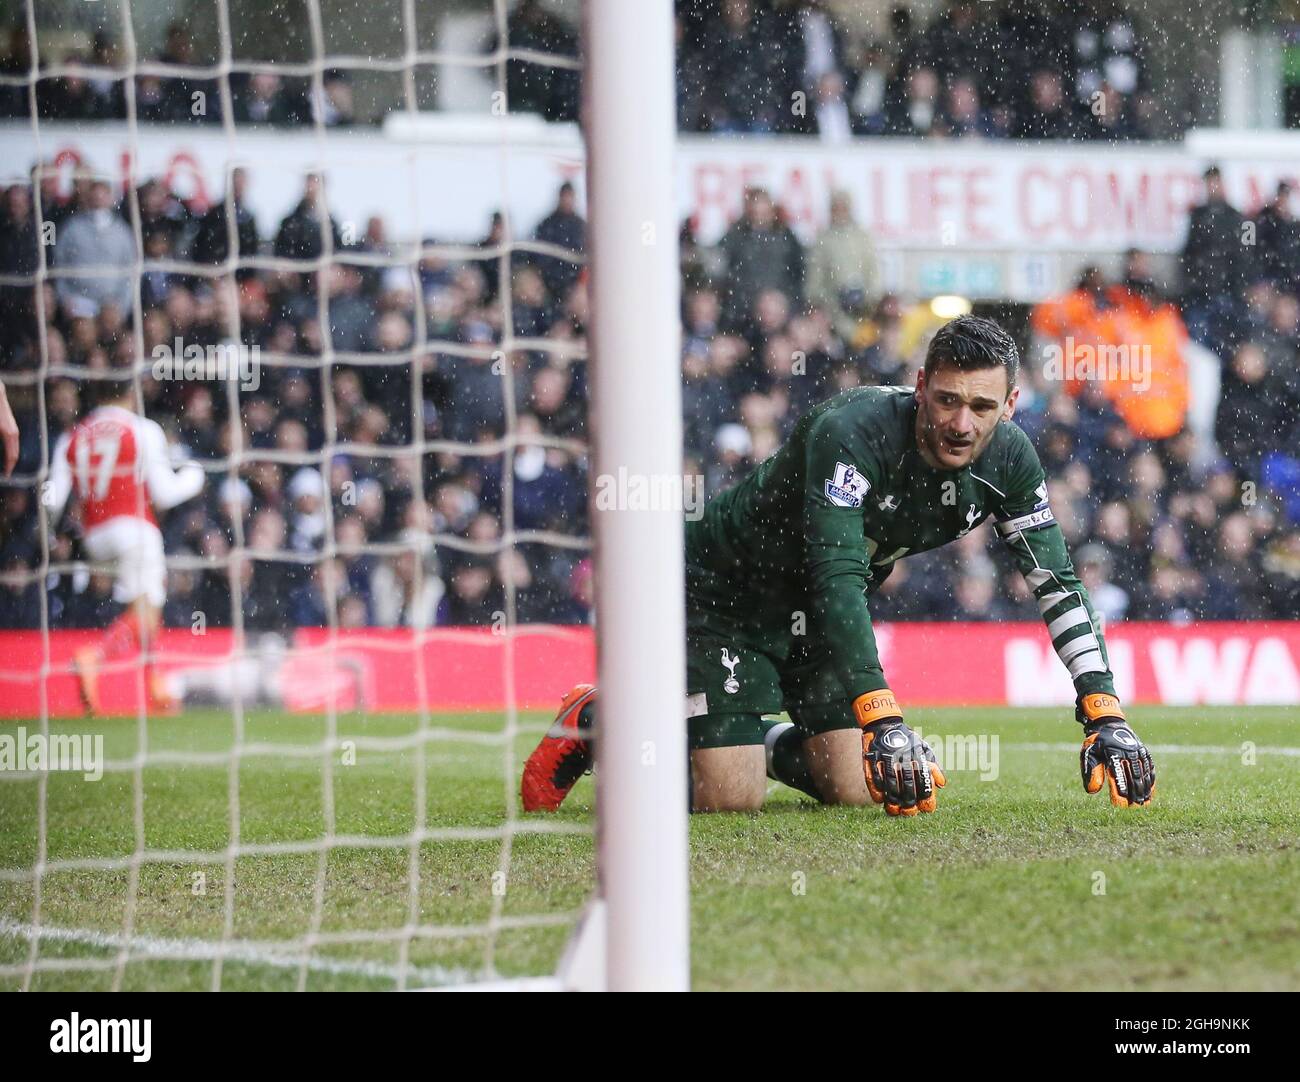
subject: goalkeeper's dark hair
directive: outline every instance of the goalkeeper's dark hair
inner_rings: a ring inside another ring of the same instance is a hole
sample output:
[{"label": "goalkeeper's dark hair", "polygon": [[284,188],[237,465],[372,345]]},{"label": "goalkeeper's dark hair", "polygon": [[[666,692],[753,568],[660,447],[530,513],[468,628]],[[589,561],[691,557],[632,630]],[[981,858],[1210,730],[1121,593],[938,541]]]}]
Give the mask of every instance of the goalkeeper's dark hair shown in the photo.
[{"label": "goalkeeper's dark hair", "polygon": [[953,319],[938,330],[929,344],[923,368],[928,380],[940,366],[951,365],[963,371],[1000,367],[1006,369],[1008,393],[1015,387],[1019,368],[1019,352],[1012,337],[994,321],[981,317],[967,315]]}]

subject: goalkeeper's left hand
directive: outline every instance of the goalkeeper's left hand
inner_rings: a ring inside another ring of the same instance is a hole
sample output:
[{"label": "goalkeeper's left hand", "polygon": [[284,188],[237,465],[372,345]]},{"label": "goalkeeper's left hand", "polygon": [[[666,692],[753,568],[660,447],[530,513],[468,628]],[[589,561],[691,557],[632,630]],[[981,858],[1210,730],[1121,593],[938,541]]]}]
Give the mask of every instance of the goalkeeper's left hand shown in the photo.
[{"label": "goalkeeper's left hand", "polygon": [[1079,696],[1076,705],[1076,718],[1084,725],[1085,737],[1080,756],[1080,769],[1085,790],[1090,794],[1098,793],[1104,784],[1108,784],[1113,806],[1131,807],[1149,804],[1155,793],[1156,773],[1149,751],[1127,723],[1117,698],[1112,695],[1096,693]]}]

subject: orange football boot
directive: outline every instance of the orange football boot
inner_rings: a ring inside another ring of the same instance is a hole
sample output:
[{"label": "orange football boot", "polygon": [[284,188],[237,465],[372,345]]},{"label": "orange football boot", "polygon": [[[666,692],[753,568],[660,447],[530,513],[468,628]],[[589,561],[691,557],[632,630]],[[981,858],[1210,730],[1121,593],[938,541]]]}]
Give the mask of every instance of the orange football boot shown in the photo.
[{"label": "orange football boot", "polygon": [[556,811],[579,778],[591,770],[593,755],[590,740],[593,733],[582,717],[584,709],[594,702],[597,688],[589,684],[578,684],[562,700],[555,720],[525,763],[521,781],[522,803],[525,811]]}]

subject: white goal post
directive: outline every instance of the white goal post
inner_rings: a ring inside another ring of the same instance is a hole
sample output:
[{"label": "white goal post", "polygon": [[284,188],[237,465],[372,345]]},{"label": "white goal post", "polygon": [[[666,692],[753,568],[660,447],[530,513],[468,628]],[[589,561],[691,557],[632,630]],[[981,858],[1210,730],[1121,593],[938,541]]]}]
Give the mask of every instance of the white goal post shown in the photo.
[{"label": "white goal post", "polygon": [[[584,104],[590,231],[593,480],[626,469],[628,476],[650,480],[680,477],[682,465],[679,280],[673,180],[675,129],[674,32],[671,0],[586,0],[584,7]],[[684,990],[689,986],[683,524],[681,508],[658,507],[644,511],[593,509],[598,607],[599,676],[597,809],[600,892],[606,907],[608,989]]]}]

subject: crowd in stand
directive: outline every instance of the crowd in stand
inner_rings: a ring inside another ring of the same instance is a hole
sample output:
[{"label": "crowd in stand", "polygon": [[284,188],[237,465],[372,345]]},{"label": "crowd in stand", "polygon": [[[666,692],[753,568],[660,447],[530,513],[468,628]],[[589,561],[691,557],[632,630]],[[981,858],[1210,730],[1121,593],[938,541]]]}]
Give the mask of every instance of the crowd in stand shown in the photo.
[{"label": "crowd in stand", "polygon": [[[905,4],[892,8],[886,33],[872,37],[824,0],[677,0],[679,126],[683,131],[721,133],[784,132],[841,141],[855,135],[961,138],[1124,140],[1179,133],[1167,100],[1159,111],[1152,90],[1147,30],[1119,0],[950,0],[923,26]],[[577,69],[535,62],[536,53],[576,59],[579,49],[577,30],[539,0],[518,0],[507,15],[506,44],[517,53],[504,64],[510,111],[531,112],[559,122],[578,119],[580,84]],[[360,119],[375,120],[405,102],[378,103],[372,116],[357,118],[349,72],[327,69],[318,90],[306,77],[236,73],[229,79],[230,112],[236,124],[345,126]],[[88,48],[41,59],[46,69],[55,60],[67,71],[37,80],[37,110],[43,120],[126,119],[125,79],[108,73],[122,68],[120,47],[102,32]],[[148,74],[134,77],[135,116],[144,123],[222,123],[226,107],[221,81],[198,74]],[[175,24],[155,60],[166,65],[207,69],[183,24]],[[0,73],[26,76],[32,55],[25,23],[14,27]],[[0,88],[0,118],[30,115],[26,87]],[[500,45],[494,32],[483,45],[493,51]]]},{"label": "crowd in stand", "polygon": [[1121,2],[1014,0],[994,4],[968,0],[951,0],[923,27],[905,4],[891,9],[888,32],[877,40],[856,32],[826,0],[718,0],[714,2],[679,2],[678,98],[680,128],[700,132],[790,132],[841,141],[855,135],[955,138],[1094,139],[1118,140],[1150,137],[1156,119],[1144,28]]},{"label": "crowd in stand", "polygon": [[1142,378],[1063,379],[1060,393],[1048,400],[1038,446],[1063,481],[1052,496],[1058,517],[1083,516],[1066,533],[1097,543],[1085,546],[1083,560],[1095,555],[1112,578],[1105,586],[1119,617],[1239,619],[1300,616],[1300,224],[1292,213],[1290,184],[1280,183],[1272,199],[1250,220],[1228,202],[1219,170],[1212,167],[1205,174],[1204,200],[1192,208],[1181,263],[1181,290],[1175,303],[1143,253],[1129,252],[1118,281],[1108,286],[1095,268],[1085,268],[1075,289],[1036,307],[1031,323],[1042,344],[1092,347],[1119,361],[1136,348],[1146,368]]},{"label": "crowd in stand", "polygon": [[[128,119],[127,77],[117,74],[126,68],[120,44],[106,32],[95,34],[88,49],[71,48],[60,55],[42,55],[35,90],[36,115],[42,121],[84,122]],[[318,122],[327,127],[344,127],[355,123],[351,76],[346,70],[330,69],[323,72],[320,87],[314,91],[312,79],[301,76],[283,76],[270,70],[232,74],[228,81],[230,115],[236,124],[261,124],[288,127]],[[163,50],[149,60],[161,65],[200,70],[174,73],[141,72],[131,79],[135,120],[145,124],[221,124],[226,113],[225,80],[200,73],[215,66],[210,58],[197,57],[192,37],[182,22],[170,25]],[[0,75],[28,78],[33,56],[26,22],[22,20],[10,29],[7,52],[0,60]],[[32,106],[26,85],[0,85],[0,118],[30,119]],[[56,64],[63,70],[57,74],[40,74]]]},{"label": "crowd in stand", "polygon": [[[168,553],[192,558],[170,574],[167,622],[186,627],[198,610],[213,627],[230,622],[233,586],[246,627],[483,624],[504,620],[509,598],[519,621],[589,622],[593,580],[587,552],[585,424],[587,287],[579,260],[514,252],[506,268],[495,254],[510,239],[499,216],[487,224],[479,257],[453,261],[427,246],[417,262],[385,266],[362,261],[394,253],[380,218],[351,246],[323,209],[321,178],[307,177],[300,205],[263,238],[245,204],[247,178],[235,171],[228,205],[187,206],[153,180],[136,193],[146,255],[210,268],[226,259],[231,236],[243,257],[269,251],[285,268],[187,274],[146,265],[138,290],[145,359],[176,342],[257,346],[262,356],[258,386],[241,390],[232,381],[142,378],[146,410],[166,427],[177,456],[201,459],[211,472],[205,494],[166,518]],[[1114,282],[1090,267],[1072,291],[1036,307],[1030,320],[1018,421],[1032,434],[1049,474],[1053,505],[1100,607],[1110,619],[1300,617],[1300,233],[1285,188],[1249,222],[1228,204],[1212,169],[1204,202],[1193,209],[1179,295],[1157,280],[1145,253],[1131,251]],[[874,245],[845,194],[835,195],[825,230],[804,247],[766,191],[750,189],[741,214],[716,246],[702,246],[682,229],[685,468],[712,495],[734,483],[783,442],[801,411],[840,389],[865,383],[910,384],[939,316],[881,292]],[[32,288],[0,291],[0,355],[5,373],[33,370],[42,358],[104,374],[136,361],[133,230],[107,184],[87,179],[62,200],[53,185],[42,200],[58,237],[39,309]],[[1035,603],[986,529],[945,550],[906,559],[873,602],[880,618],[1036,618]],[[32,486],[8,486],[0,499],[0,625],[39,623],[38,587],[26,573],[40,562],[41,544]],[[1046,362],[1066,342],[1144,349],[1146,392],[1121,379],[1071,378]],[[98,625],[111,602],[103,575],[57,572],[46,582],[51,626]],[[3,192],[0,274],[32,274],[38,232],[27,187]],[[85,411],[88,382],[54,377],[43,390],[49,445]],[[568,185],[532,236],[581,254],[585,228]],[[36,399],[13,387],[25,434],[20,473],[37,474],[42,452]],[[49,541],[54,563],[82,558],[75,513]],[[288,268],[319,255],[327,237],[339,254],[320,275]],[[501,444],[511,412],[520,444],[507,463]]]},{"label": "crowd in stand", "polygon": [[[348,255],[391,256],[383,222],[375,218],[358,244],[346,246],[337,222],[324,215],[319,177],[308,177],[301,202],[270,238],[261,238],[244,201],[246,177],[236,170],[229,202],[238,221],[229,229],[226,200],[200,212],[150,180],[137,193],[146,260],[173,258],[202,268],[226,259],[232,234],[243,257],[264,249],[288,266],[320,256],[326,234],[340,256],[321,276],[289,269],[189,275],[145,266],[138,289],[146,412],[165,425],[177,456],[199,458],[211,471],[204,495],[167,517],[167,552],[211,565],[171,573],[168,622],[188,624],[198,610],[213,627],[231,623],[232,585],[241,599],[244,626],[254,630],[326,624],[490,624],[510,614],[521,622],[585,622],[591,617],[592,575],[586,552],[586,485],[581,442],[585,417],[585,292],[576,263],[553,257],[516,263],[502,297],[495,256],[453,264],[431,250],[414,265],[382,266],[349,261]],[[40,328],[33,288],[0,288],[0,369],[6,376],[38,367],[42,346],[50,366],[84,365],[93,379],[52,378],[45,389],[48,446],[85,412],[95,375],[129,367],[137,360],[134,233],[107,183],[86,179],[62,200],[51,185],[42,203],[57,238],[50,261],[60,274],[41,286],[47,323]],[[38,592],[16,574],[39,563],[40,537],[32,487],[9,486],[0,513],[0,625],[39,626]],[[234,343],[259,349],[256,388],[224,380],[154,378],[151,359],[174,354],[174,342],[205,348]],[[0,274],[31,275],[36,269],[38,231],[30,189],[15,185],[4,192],[0,229]],[[111,602],[103,575],[55,574],[48,585],[50,626],[96,625]],[[584,227],[568,187],[535,235],[581,250]],[[11,385],[24,436],[19,472],[36,473],[43,453],[37,401]],[[50,542],[53,562],[82,558],[76,513]],[[508,394],[521,447],[511,456],[512,483],[503,482],[505,430]],[[513,337],[546,339],[543,348],[495,353],[509,322]],[[250,558],[233,565],[225,557],[240,543]],[[500,542],[507,527],[524,538],[512,548]],[[336,556],[320,562],[328,530]],[[349,448],[321,454],[327,438]],[[327,342],[336,364],[319,363]]]},{"label": "crowd in stand", "polygon": [[[244,627],[476,624],[592,620],[592,573],[587,551],[585,226],[568,185],[529,236],[575,257],[510,252],[504,217],[493,217],[473,258],[450,259],[434,245],[405,261],[378,217],[354,240],[326,212],[322,177],[306,177],[300,204],[268,235],[259,234],[242,169],[233,171],[230,192],[204,207],[148,179],[130,197],[88,177],[64,191],[53,175],[41,181],[39,223],[30,186],[0,190],[0,275],[35,276],[42,233],[53,229],[47,260],[58,273],[38,287],[0,286],[0,367],[23,423],[22,475],[38,475],[45,452],[89,408],[94,381],[55,376],[41,390],[6,377],[49,366],[82,366],[96,376],[140,366],[174,345],[257,347],[261,360],[256,388],[218,379],[141,379],[146,410],[166,427],[176,456],[200,459],[211,475],[204,495],[167,516],[170,625],[230,624],[237,596]],[[1100,610],[1110,619],[1300,618],[1300,231],[1286,184],[1249,219],[1227,201],[1218,171],[1209,171],[1175,281],[1161,281],[1146,253],[1131,251],[1113,279],[1087,267],[1075,288],[1036,307],[1029,318],[1018,420],[1033,436],[1048,471],[1054,507]],[[723,0],[678,4],[681,127],[692,130],[1044,137],[1139,136],[1149,109],[1142,30],[1118,3],[951,2],[923,29],[898,7],[886,42],[855,39],[824,4]],[[883,291],[874,244],[844,193],[832,196],[826,228],[804,245],[767,192],[752,188],[735,223],[714,246],[681,229],[685,470],[715,495],[778,447],[804,409],[847,386],[912,382],[939,315]],[[879,618],[1038,619],[1033,599],[985,529],[944,550],[905,559],[872,603]],[[40,626],[42,539],[33,485],[0,486],[0,626]],[[326,72],[323,97],[270,75],[232,81],[230,99],[237,122],[348,124],[352,116],[347,74]],[[43,119],[120,118],[123,82],[63,75],[41,80],[36,95]],[[216,121],[222,87],[187,77],[136,77],[141,119]],[[98,626],[112,604],[105,575],[58,570],[44,584],[51,627]],[[561,70],[513,60],[506,66],[511,106],[571,119],[578,85]],[[573,54],[573,29],[533,0],[514,6],[506,32],[512,47]],[[1051,367],[1084,346],[1114,357],[1136,348],[1147,384]],[[83,560],[76,511],[48,541],[52,563]],[[26,73],[31,57],[23,28],[13,33],[5,73]],[[160,59],[191,65],[189,35],[175,27]],[[0,114],[27,117],[26,89],[0,87]],[[62,62],[114,66],[113,43],[96,38],[92,55]],[[295,268],[328,248],[337,256],[323,272]],[[221,263],[275,255],[276,269]]]}]

